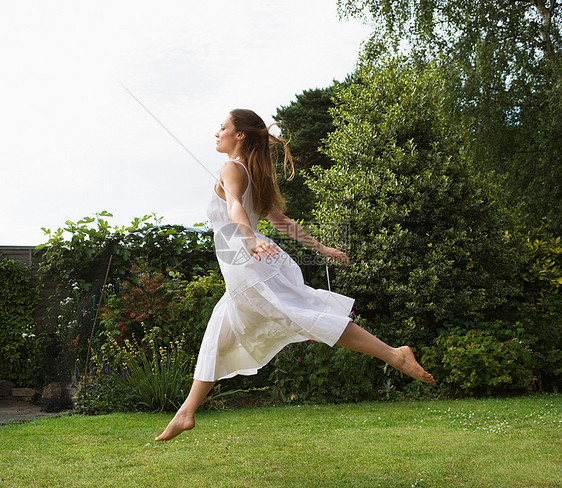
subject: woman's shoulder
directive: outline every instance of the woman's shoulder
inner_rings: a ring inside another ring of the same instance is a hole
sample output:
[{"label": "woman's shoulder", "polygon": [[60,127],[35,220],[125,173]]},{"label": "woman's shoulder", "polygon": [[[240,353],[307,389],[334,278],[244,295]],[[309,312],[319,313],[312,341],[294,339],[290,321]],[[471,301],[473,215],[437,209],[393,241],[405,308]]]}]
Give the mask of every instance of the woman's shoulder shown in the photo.
[{"label": "woman's shoulder", "polygon": [[227,173],[234,174],[246,175],[248,172],[246,165],[242,161],[229,159],[223,163],[219,170],[221,174]]},{"label": "woman's shoulder", "polygon": [[220,180],[223,184],[225,181],[239,182],[243,185],[246,185],[249,177],[249,173],[247,169],[244,164],[240,161],[234,160],[228,160],[223,163],[219,171]]},{"label": "woman's shoulder", "polygon": [[226,166],[230,166],[237,167],[245,166],[245,163],[239,159],[229,159],[224,161],[221,168]]}]

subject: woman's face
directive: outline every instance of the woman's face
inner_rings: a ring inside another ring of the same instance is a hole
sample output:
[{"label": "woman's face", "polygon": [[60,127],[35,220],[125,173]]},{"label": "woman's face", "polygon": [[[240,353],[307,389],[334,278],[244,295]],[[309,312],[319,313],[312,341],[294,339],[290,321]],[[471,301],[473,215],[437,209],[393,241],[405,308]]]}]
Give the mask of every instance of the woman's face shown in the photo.
[{"label": "woman's face", "polygon": [[221,125],[219,131],[215,134],[216,140],[216,150],[221,153],[226,153],[232,155],[235,151],[238,145],[243,138],[243,133],[236,131],[229,115]]}]

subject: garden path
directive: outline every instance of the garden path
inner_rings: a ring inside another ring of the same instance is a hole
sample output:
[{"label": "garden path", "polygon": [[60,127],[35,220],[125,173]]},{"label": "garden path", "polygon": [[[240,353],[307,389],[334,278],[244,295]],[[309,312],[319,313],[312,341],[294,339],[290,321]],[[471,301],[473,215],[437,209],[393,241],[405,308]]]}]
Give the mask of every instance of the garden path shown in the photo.
[{"label": "garden path", "polygon": [[42,418],[52,417],[60,415],[62,412],[53,412],[53,413],[42,411],[40,406],[23,401],[5,400],[0,400],[0,426],[8,424],[26,422]]}]

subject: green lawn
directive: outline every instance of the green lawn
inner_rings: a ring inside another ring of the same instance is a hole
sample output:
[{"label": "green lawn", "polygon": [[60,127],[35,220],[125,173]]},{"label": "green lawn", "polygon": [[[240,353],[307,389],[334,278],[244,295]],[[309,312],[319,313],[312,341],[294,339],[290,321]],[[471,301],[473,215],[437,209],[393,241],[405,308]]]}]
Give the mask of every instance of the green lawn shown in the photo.
[{"label": "green lawn", "polygon": [[562,478],[562,394],[509,399],[373,403],[250,408],[219,412],[200,412],[196,429],[166,444],[157,444],[152,440],[166,425],[171,415],[157,414],[117,414],[93,417],[74,415],[0,427],[0,488],[149,487],[409,487],[561,487]]}]

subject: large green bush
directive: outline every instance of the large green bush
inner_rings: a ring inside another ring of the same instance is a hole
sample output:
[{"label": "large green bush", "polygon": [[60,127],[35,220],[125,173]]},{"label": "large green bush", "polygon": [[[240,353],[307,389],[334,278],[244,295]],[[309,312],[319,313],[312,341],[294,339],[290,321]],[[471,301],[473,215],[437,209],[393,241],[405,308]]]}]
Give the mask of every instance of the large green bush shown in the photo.
[{"label": "large green bush", "polygon": [[43,366],[45,358],[44,337],[37,332],[33,315],[39,299],[38,287],[32,280],[30,269],[12,259],[0,259],[0,378],[10,380],[22,387],[37,387],[43,378]]},{"label": "large green bush", "polygon": [[[325,224],[317,235],[331,245],[341,246],[341,236],[329,230],[348,225],[348,239],[344,247],[351,259],[351,265],[340,267],[335,283],[338,289],[356,299],[356,310],[367,320],[370,329],[387,342],[396,345],[409,343],[420,357],[423,346],[435,348],[425,357],[448,394],[485,394],[515,392],[554,387],[560,376],[561,325],[560,284],[562,280],[559,241],[550,237],[544,229],[529,231],[518,230],[512,213],[502,202],[502,195],[493,177],[474,170],[465,147],[463,128],[449,125],[446,91],[438,65],[414,66],[402,59],[396,58],[382,62],[364,59],[358,73],[357,82],[340,90],[333,111],[336,129],[327,139],[325,150],[337,163],[328,170],[318,169],[309,183],[316,196],[315,220]],[[439,361],[450,361],[449,367],[453,369],[453,356],[468,344],[478,343],[483,356],[490,355],[489,362],[479,363],[482,382],[477,384],[468,378],[476,361],[454,366],[455,370],[438,367]],[[404,384],[398,373],[390,372],[388,379],[380,371],[372,388]],[[512,345],[519,362],[517,368],[507,369],[505,361],[493,362]],[[525,337],[505,336],[498,328],[486,329],[492,323],[502,323],[507,330],[519,323]],[[336,354],[329,360],[332,377],[336,376]],[[468,324],[479,323],[474,337]],[[279,365],[281,369],[293,368],[292,363]],[[358,368],[359,374],[372,374],[367,370]]]},{"label": "large green bush", "polygon": [[518,291],[511,278],[515,262],[504,231],[509,222],[509,215],[502,207],[496,184],[473,171],[464,157],[460,134],[446,123],[443,85],[438,68],[430,66],[420,70],[397,58],[381,64],[366,61],[359,70],[359,82],[341,90],[334,113],[337,130],[328,137],[326,152],[339,163],[326,171],[319,171],[310,184],[317,197],[316,215],[319,222],[348,224],[350,232],[347,250],[352,262],[338,277],[338,287],[357,299],[357,311],[370,322],[386,340],[395,343],[424,343],[434,337],[444,321],[454,318],[469,320],[477,315],[492,313]]}]

